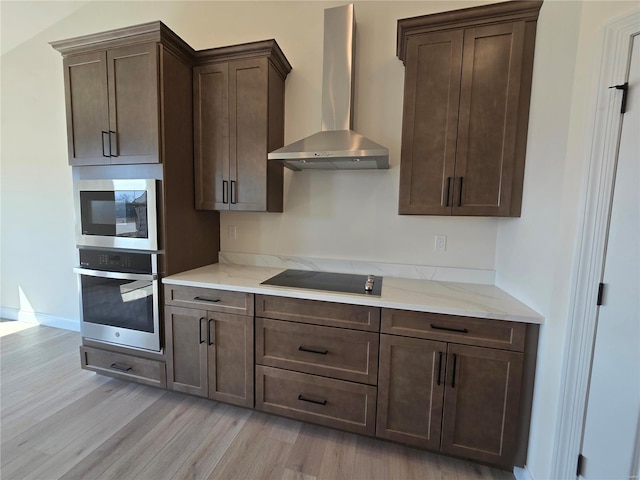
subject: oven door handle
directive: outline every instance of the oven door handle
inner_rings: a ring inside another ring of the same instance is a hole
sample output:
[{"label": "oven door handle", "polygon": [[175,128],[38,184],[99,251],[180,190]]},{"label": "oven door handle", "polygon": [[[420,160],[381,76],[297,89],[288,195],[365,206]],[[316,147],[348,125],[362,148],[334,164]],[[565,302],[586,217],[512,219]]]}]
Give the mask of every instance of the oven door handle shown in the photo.
[{"label": "oven door handle", "polygon": [[86,269],[77,267],[74,267],[73,271],[78,274],[96,277],[115,279],[128,280],[146,280],[150,281],[157,280],[158,277],[157,274],[142,274],[119,272],[106,271]]}]

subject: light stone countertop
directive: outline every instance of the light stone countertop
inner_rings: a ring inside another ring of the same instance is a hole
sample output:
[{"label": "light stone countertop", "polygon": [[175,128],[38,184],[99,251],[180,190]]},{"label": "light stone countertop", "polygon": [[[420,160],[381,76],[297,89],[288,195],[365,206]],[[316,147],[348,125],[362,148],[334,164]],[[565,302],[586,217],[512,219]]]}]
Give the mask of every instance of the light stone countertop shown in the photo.
[{"label": "light stone countertop", "polygon": [[178,285],[253,293],[325,301],[445,314],[542,324],[545,320],[542,316],[502,290],[492,285],[410,279],[390,277],[383,277],[382,293],[380,297],[364,295],[335,293],[316,290],[260,285],[261,282],[283,271],[283,268],[264,267],[218,263],[169,276],[163,279],[164,284]]}]

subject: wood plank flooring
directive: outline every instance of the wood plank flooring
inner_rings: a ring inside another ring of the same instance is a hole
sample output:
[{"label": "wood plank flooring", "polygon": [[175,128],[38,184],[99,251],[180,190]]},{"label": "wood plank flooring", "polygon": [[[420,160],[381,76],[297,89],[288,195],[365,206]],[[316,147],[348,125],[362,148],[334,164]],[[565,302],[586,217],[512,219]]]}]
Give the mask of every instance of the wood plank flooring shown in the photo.
[{"label": "wood plank flooring", "polygon": [[78,349],[81,341],[79,333],[35,325],[21,331],[19,322],[0,322],[0,475],[3,480],[101,479],[136,480],[192,479],[365,480],[383,479],[412,480],[476,479],[499,480],[514,479],[511,473],[386,442],[282,418],[195,397],[117,380],[81,370]]}]

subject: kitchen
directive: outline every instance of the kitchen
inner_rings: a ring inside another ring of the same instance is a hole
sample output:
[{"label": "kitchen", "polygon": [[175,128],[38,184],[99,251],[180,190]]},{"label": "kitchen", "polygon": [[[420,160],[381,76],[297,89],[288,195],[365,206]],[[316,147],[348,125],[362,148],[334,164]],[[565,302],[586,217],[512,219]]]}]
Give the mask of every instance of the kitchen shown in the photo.
[{"label": "kitchen", "polygon": [[[357,5],[358,32],[357,89],[355,120],[356,128],[390,149],[390,171],[334,172],[298,172],[285,174],[285,205],[283,214],[225,213],[221,215],[221,251],[230,254],[258,254],[290,257],[369,261],[495,272],[495,283],[545,317],[539,353],[538,377],[528,464],[534,478],[547,478],[553,451],[546,439],[554,434],[558,409],[557,401],[567,325],[567,312],[574,255],[586,143],[585,135],[592,78],[597,67],[593,52],[599,41],[592,33],[608,18],[631,10],[634,2],[548,2],[542,7],[538,27],[522,217],[512,219],[397,216],[403,66],[395,55],[396,20],[450,9],[450,4],[435,2],[365,2]],[[181,3],[93,3],[55,8],[40,22],[4,26],[26,7],[3,2],[3,34],[10,27],[30,34],[2,57],[3,83],[2,134],[2,295],[3,317],[20,314],[77,328],[76,278],[69,266],[76,265],[71,178],[67,164],[63,87],[59,55],[47,45],[51,41],[161,19],[196,49],[276,38],[294,68],[287,80],[285,111],[285,136],[287,143],[315,132],[319,128],[322,67],[322,10],[337,3],[309,2],[236,4],[198,3],[197,9]],[[447,235],[446,251],[433,251],[434,235]],[[47,240],[46,254],[41,248],[44,235]],[[477,3],[459,2],[460,8]]]}]

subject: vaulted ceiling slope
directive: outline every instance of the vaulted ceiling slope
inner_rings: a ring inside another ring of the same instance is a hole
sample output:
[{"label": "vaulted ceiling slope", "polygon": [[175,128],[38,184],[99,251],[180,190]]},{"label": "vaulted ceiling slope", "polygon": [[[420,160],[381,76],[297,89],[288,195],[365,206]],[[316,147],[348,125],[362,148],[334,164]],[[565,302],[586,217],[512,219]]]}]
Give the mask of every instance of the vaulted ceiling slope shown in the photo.
[{"label": "vaulted ceiling slope", "polygon": [[88,4],[92,0],[78,1],[13,1],[1,0],[0,5],[0,54],[4,55],[15,48],[44,31],[65,18],[71,15]]}]

